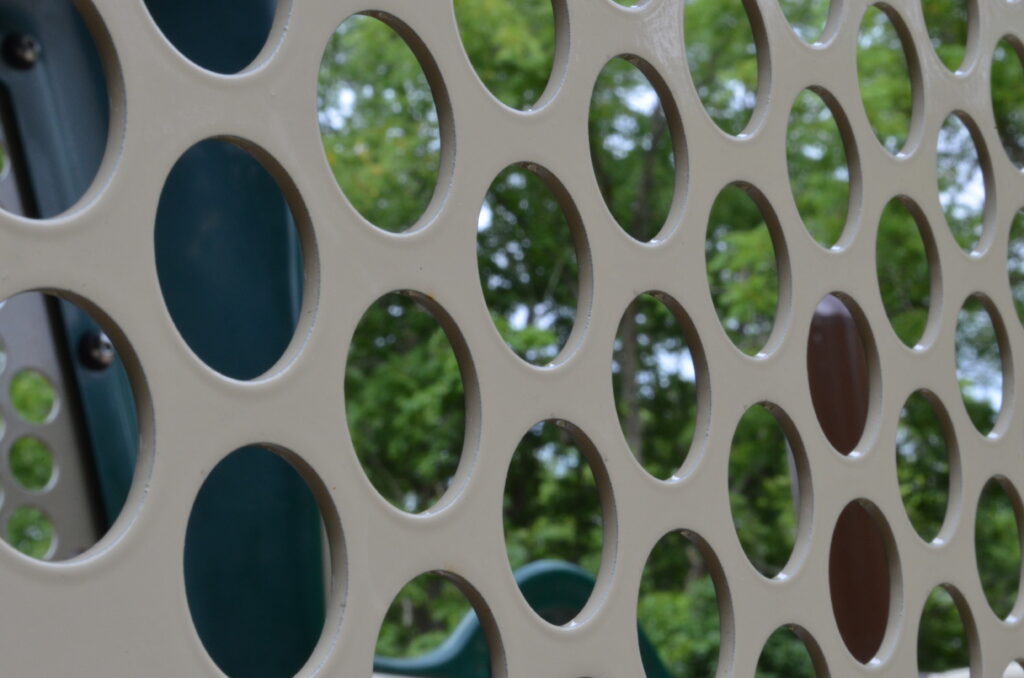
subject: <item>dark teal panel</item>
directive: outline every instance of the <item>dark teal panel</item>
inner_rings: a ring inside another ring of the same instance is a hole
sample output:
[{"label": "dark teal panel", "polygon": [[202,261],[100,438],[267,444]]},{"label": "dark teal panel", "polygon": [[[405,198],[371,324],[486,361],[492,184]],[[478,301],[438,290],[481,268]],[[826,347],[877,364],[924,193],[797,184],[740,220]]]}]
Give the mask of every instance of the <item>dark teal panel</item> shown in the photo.
[{"label": "dark teal panel", "polygon": [[324,616],[324,595],[320,565],[321,541],[319,514],[306,483],[284,459],[262,448],[246,448],[227,457],[210,474],[195,501],[188,528],[184,562],[188,601],[195,626],[213,660],[232,678],[290,678],[301,668],[319,638]]}]

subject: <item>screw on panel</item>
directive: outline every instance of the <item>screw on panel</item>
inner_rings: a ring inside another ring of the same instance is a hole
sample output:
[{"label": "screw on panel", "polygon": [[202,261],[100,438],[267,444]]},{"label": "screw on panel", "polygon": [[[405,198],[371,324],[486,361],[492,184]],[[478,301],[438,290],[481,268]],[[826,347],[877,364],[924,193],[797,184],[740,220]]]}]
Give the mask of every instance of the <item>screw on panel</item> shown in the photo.
[{"label": "screw on panel", "polygon": [[5,38],[2,45],[2,50],[4,58],[10,66],[23,70],[32,68],[39,60],[42,50],[41,45],[37,39],[31,35],[23,33],[14,33]]},{"label": "screw on panel", "polygon": [[86,333],[81,337],[78,348],[79,358],[83,365],[92,370],[104,370],[110,367],[116,357],[116,351],[110,339],[105,333],[98,331],[91,331]]}]

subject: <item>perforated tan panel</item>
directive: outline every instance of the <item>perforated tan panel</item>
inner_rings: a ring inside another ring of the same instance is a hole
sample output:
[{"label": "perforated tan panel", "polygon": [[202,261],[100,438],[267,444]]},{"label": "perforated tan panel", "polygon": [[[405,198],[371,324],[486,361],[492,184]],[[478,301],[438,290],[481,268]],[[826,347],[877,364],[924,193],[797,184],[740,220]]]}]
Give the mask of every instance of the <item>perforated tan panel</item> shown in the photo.
[{"label": "perforated tan panel", "polygon": [[[988,479],[1000,475],[1024,492],[1024,419],[1016,410],[1015,385],[1024,378],[1024,332],[1016,320],[1006,276],[1008,228],[1024,197],[1024,179],[1001,150],[989,96],[989,69],[995,44],[1007,31],[1024,39],[1024,3],[978,0],[967,60],[958,76],[946,71],[929,45],[919,0],[890,0],[914,44],[915,115],[909,145],[899,158],[884,152],[871,130],[859,96],[856,68],[857,33],[867,2],[836,0],[823,45],[808,47],[792,31],[774,0],[748,1],[762,59],[759,106],[745,136],[729,139],[706,117],[684,63],[683,0],[651,0],[631,11],[604,0],[557,1],[558,51],[550,87],[532,112],[509,111],[491,97],[466,60],[449,0],[283,0],[264,53],[242,74],[221,77],[192,65],[168,44],[139,0],[82,0],[79,4],[101,45],[112,94],[112,123],[107,158],[91,191],[68,214],[42,223],[0,214],[0,299],[28,289],[54,289],[108,322],[140,398],[141,454],[134,488],[118,523],[96,547],[68,563],[42,563],[0,546],[0,673],[6,676],[218,676],[192,626],[184,591],[182,556],[186,525],[195,495],[209,470],[230,451],[252,442],[276,446],[299,466],[317,495],[330,537],[334,573],[323,639],[301,675],[368,676],[380,623],[397,590],[421,572],[442,569],[466,581],[489,625],[499,675],[611,678],[642,675],[635,631],[640,574],[651,548],[668,530],[691,529],[713,550],[724,613],[720,675],[752,676],[765,638],[781,624],[799,625],[811,636],[822,674],[916,676],[916,640],[921,609],[933,586],[948,583],[965,601],[975,676],[995,676],[1024,653],[1024,629],[1016,614],[1003,623],[989,610],[973,557],[976,500]],[[202,364],[181,339],[161,299],[154,259],[153,227],[159,193],[171,165],[196,141],[219,134],[239,141],[267,162],[291,202],[306,250],[306,301],[291,349],[267,375],[248,384],[225,379]],[[468,434],[459,472],[443,501],[426,515],[404,515],[377,495],[360,467],[346,431],[343,385],[347,345],[363,312],[379,295],[398,289],[419,290],[446,311],[467,374]],[[389,13],[405,25],[434,85],[445,148],[437,196],[416,229],[397,237],[363,222],[341,193],[324,159],[316,116],[317,70],[330,33],[351,13],[368,9]],[[575,332],[551,367],[533,368],[512,354],[494,329],[481,291],[475,253],[478,210],[490,182],[508,163],[533,162],[557,176],[578,210],[585,240],[580,256],[583,283]],[[517,591],[502,542],[502,497],[506,470],[518,440],[538,420],[554,418],[578,426],[595,445],[599,483],[608,502],[604,556],[595,593],[575,623],[556,629],[536,617]],[[607,60],[618,54],[636,54],[660,73],[680,113],[687,158],[683,189],[662,235],[646,246],[629,240],[606,210],[591,165],[586,122],[593,83]],[[648,476],[629,452],[615,414],[609,368],[617,322],[634,296],[651,289],[678,301],[693,320],[706,358],[704,430],[679,475],[665,483]],[[764,354],[748,358],[733,347],[716,317],[705,276],[704,239],[710,207],[722,186],[749,181],[771,205],[781,280],[779,319]],[[747,406],[764,401],[774,403],[791,421],[801,478],[800,528],[795,552],[781,576],[767,581],[750,566],[733,529],[727,491],[727,464],[734,427]],[[785,144],[790,104],[804,87],[825,86],[848,120],[854,209],[840,246],[828,252],[813,241],[800,221],[787,178]],[[878,658],[866,667],[849,656],[829,603],[828,560],[832,528],[846,503],[859,498],[876,507],[890,536],[894,592],[887,635]],[[808,389],[806,349],[811,316],[821,297],[837,291],[863,316],[871,359],[871,394],[867,430],[856,454],[846,459],[832,449],[817,422]],[[932,229],[941,284],[921,349],[907,349],[889,328],[875,276],[875,233],[882,207],[897,193],[918,203]],[[940,544],[924,545],[906,517],[897,484],[893,446],[902,403],[921,387],[935,393],[949,412],[956,439],[950,518]],[[935,139],[945,117],[955,109],[973,121],[986,149],[981,160],[991,176],[986,228],[978,254],[964,255],[947,229],[935,186]],[[963,407],[954,369],[954,328],[962,301],[976,292],[990,300],[1003,345],[1008,386],[1002,415],[991,437],[978,435]]]}]

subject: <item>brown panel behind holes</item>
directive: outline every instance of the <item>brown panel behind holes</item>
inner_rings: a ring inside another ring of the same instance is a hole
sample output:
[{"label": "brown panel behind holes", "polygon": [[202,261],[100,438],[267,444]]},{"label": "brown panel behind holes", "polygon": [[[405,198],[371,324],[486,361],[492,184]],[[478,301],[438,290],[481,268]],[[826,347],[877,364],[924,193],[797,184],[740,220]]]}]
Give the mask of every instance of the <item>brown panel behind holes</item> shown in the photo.
[{"label": "brown panel behind holes", "polygon": [[[829,563],[831,597],[839,630],[851,653],[861,662],[867,662],[877,653],[885,633],[890,599],[890,584],[885,546],[876,523],[866,508],[851,502],[840,515],[833,534]],[[836,297],[828,295],[818,304],[811,327],[807,355],[811,395],[820,425],[835,449],[846,456],[854,450],[863,432],[867,415],[869,382],[866,354],[858,326],[846,306]]]}]

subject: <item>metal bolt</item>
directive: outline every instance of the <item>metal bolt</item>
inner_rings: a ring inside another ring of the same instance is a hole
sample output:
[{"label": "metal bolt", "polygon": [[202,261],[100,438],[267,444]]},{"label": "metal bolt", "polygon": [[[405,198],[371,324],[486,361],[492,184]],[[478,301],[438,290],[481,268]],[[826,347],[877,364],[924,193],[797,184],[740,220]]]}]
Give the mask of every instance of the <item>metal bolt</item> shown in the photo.
[{"label": "metal bolt", "polygon": [[104,370],[110,367],[117,355],[113,344],[107,335],[100,331],[91,331],[83,334],[80,340],[78,349],[80,361],[88,368],[94,370]]},{"label": "metal bolt", "polygon": [[38,40],[31,35],[22,33],[14,33],[5,38],[2,45],[3,56],[11,67],[24,70],[32,68],[39,60],[42,49]]}]

